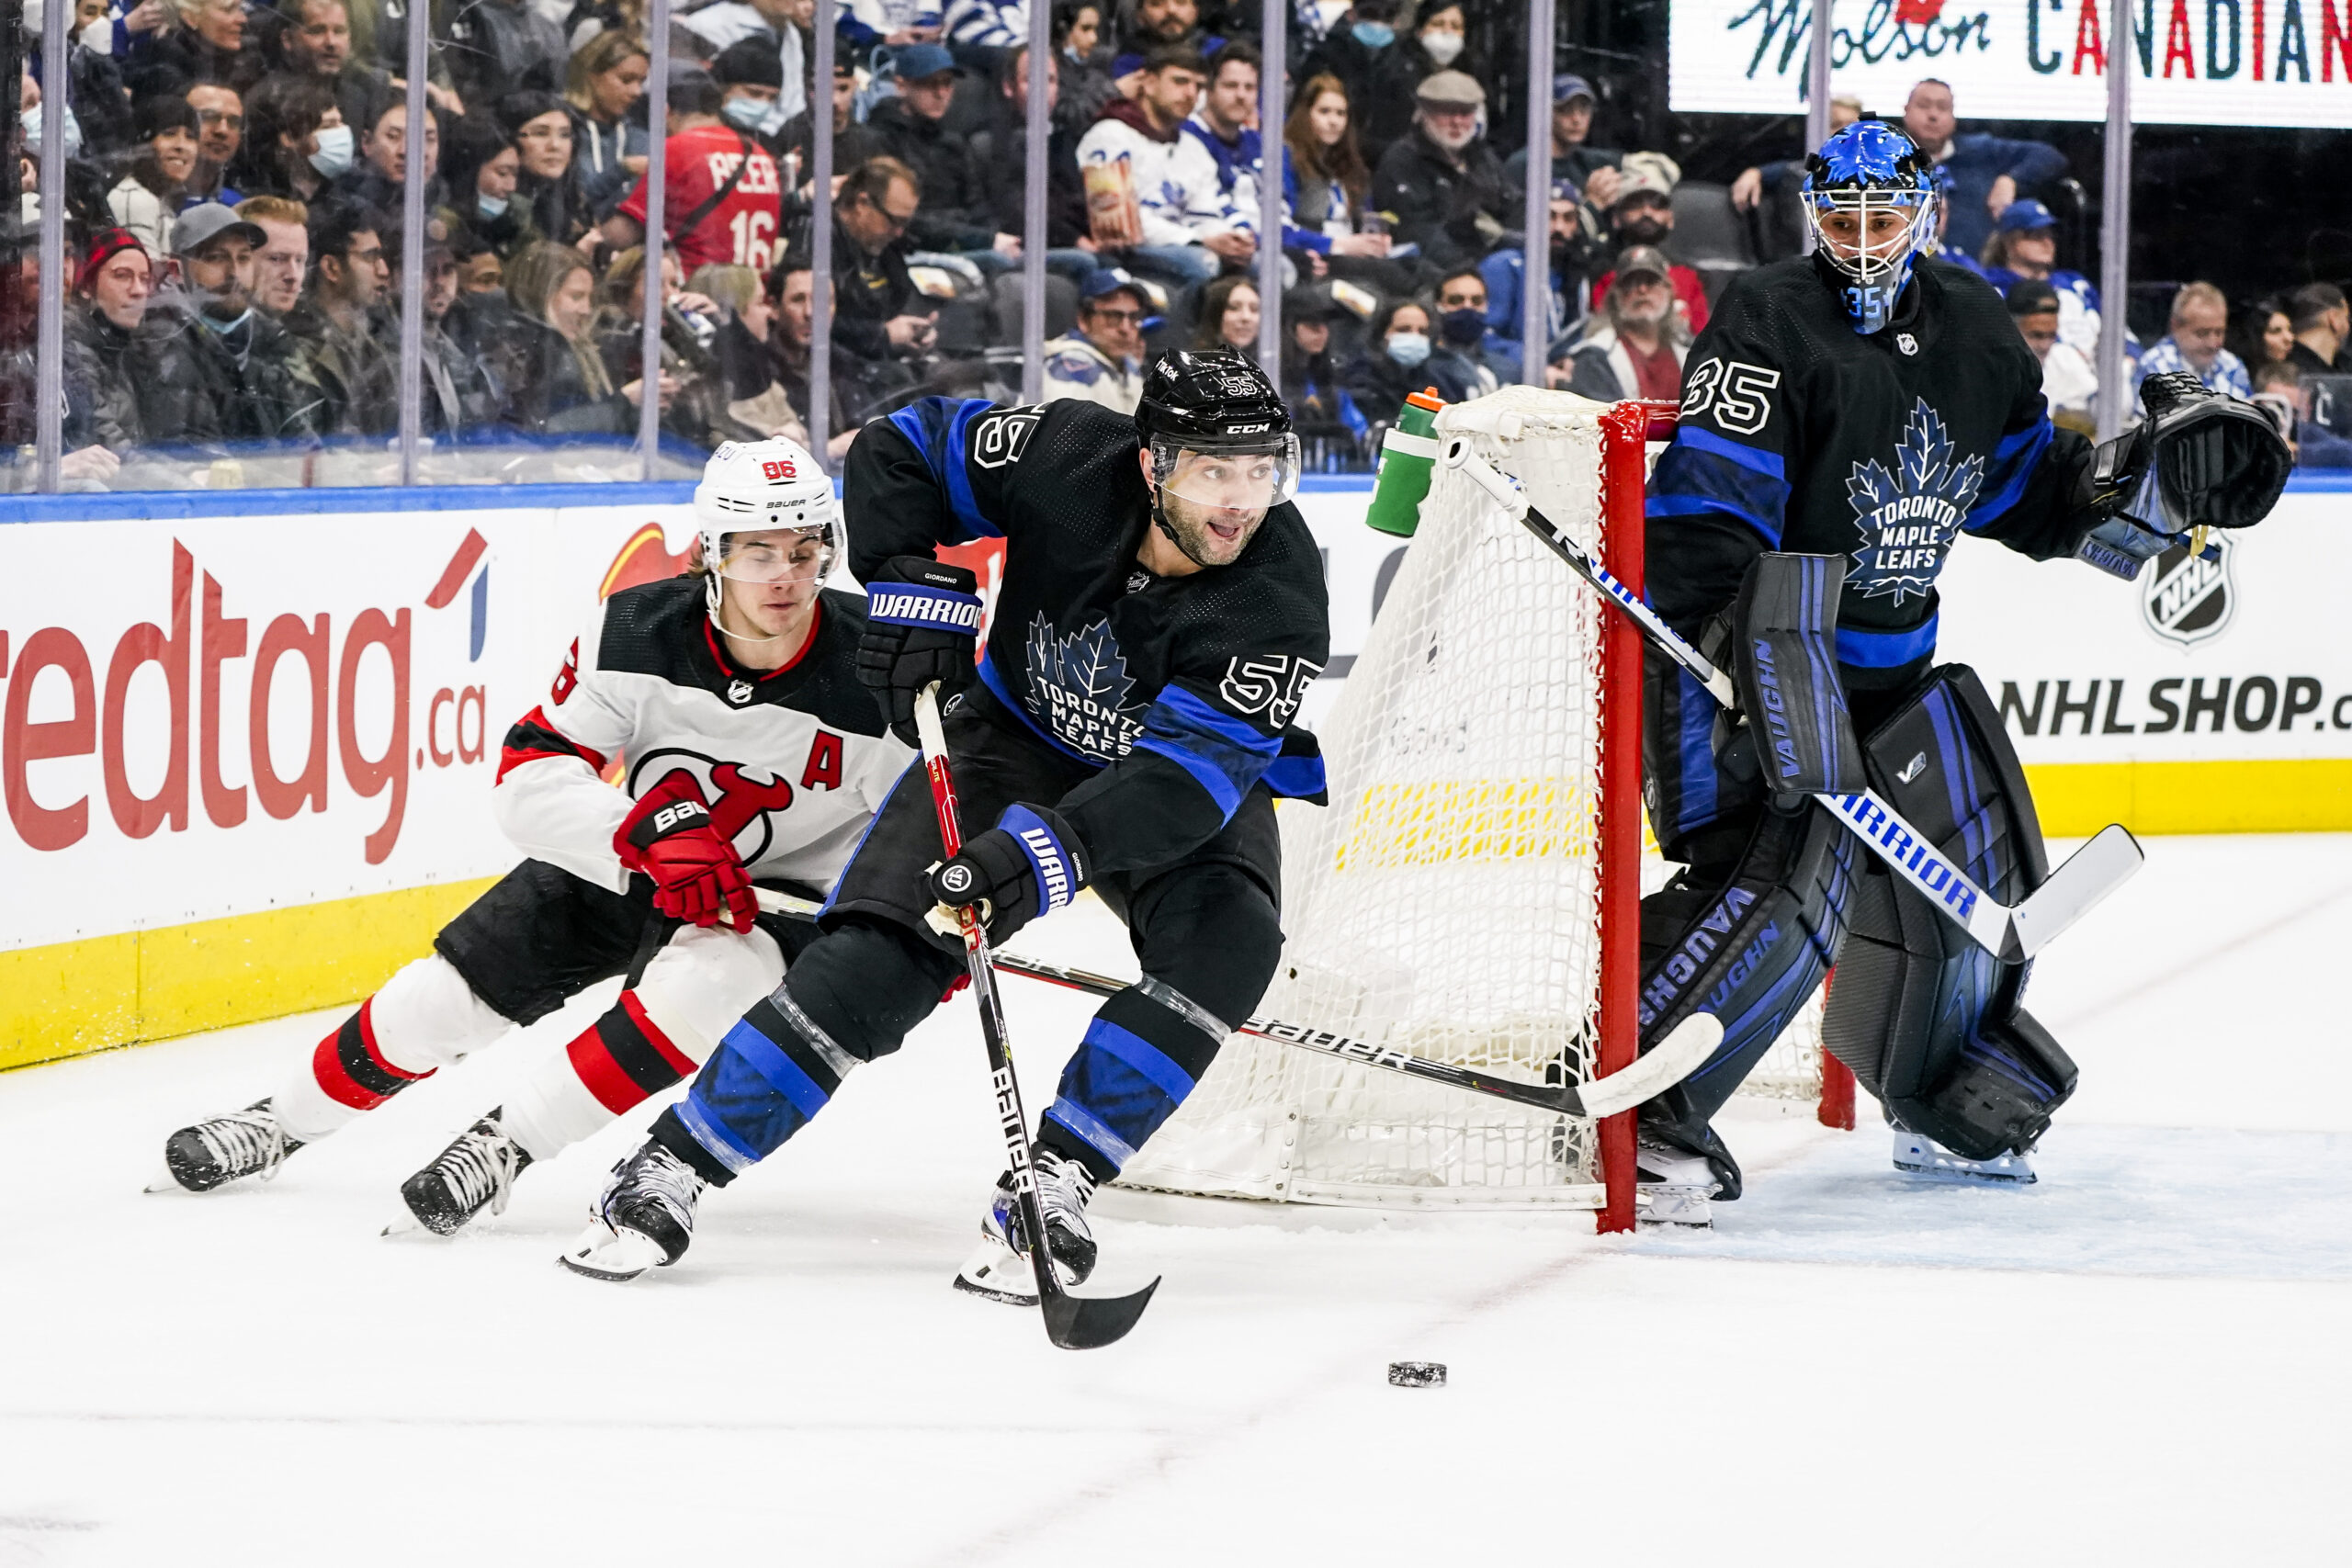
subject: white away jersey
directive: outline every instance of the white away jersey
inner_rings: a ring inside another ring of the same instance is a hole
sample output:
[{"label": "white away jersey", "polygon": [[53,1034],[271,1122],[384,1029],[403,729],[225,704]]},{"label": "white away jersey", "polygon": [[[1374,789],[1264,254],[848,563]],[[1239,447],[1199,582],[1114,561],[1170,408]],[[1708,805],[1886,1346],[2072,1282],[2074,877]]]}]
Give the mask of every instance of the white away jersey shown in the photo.
[{"label": "white away jersey", "polygon": [[[683,577],[624,590],[605,603],[572,646],[546,701],[509,730],[493,799],[500,827],[525,853],[618,893],[629,880],[612,842],[633,801],[674,773],[686,773],[756,879],[828,894],[866,825],[914,753],[887,731],[877,705],[855,676],[855,653],[865,618],[862,601],[834,591],[822,592],[817,630],[797,660],[776,671],[740,671],[725,660],[707,616],[703,580]],[[600,777],[616,759],[625,766],[620,790]]]}]

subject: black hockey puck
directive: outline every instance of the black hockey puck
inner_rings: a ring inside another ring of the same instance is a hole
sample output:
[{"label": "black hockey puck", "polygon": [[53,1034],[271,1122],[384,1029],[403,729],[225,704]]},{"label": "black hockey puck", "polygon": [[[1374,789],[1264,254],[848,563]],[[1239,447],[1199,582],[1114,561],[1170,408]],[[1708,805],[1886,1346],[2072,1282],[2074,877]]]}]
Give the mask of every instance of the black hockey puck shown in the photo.
[{"label": "black hockey puck", "polygon": [[1419,1388],[1444,1386],[1447,1380],[1447,1369],[1444,1363],[1426,1361],[1400,1361],[1389,1363],[1387,1376],[1390,1384],[1397,1387]]}]

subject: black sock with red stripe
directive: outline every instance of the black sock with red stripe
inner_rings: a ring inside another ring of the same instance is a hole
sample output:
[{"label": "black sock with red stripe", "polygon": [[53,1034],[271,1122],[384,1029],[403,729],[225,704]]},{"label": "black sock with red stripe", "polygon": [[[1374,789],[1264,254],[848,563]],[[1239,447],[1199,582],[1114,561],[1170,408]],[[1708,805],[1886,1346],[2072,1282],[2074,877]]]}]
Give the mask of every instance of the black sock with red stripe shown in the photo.
[{"label": "black sock with red stripe", "polygon": [[695,1072],[697,1065],[681,1052],[647,1015],[635,991],[624,992],[616,1005],[566,1046],[570,1063],[584,1087],[610,1113],[621,1114]]},{"label": "black sock with red stripe", "polygon": [[372,998],[316,1047],[312,1060],[312,1073],[321,1090],[334,1102],[359,1111],[370,1111],[414,1083],[431,1076],[434,1069],[414,1073],[390,1064],[379,1051],[372,1024]]}]

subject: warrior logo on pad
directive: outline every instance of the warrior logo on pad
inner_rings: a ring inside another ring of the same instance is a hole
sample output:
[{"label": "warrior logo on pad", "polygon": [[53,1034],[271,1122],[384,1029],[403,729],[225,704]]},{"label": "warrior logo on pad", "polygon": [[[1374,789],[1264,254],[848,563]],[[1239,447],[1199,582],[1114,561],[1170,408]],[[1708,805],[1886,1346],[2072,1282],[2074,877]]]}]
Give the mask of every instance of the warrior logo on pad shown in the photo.
[{"label": "warrior logo on pad", "polygon": [[1896,450],[1893,472],[1876,461],[1856,462],[1847,483],[1862,541],[1846,581],[1864,598],[1891,597],[1898,606],[1907,596],[1929,593],[1952,541],[1975,501],[1983,479],[1984,458],[1977,455],[1955,464],[1951,441],[1940,416],[1922,399],[1917,400]]}]

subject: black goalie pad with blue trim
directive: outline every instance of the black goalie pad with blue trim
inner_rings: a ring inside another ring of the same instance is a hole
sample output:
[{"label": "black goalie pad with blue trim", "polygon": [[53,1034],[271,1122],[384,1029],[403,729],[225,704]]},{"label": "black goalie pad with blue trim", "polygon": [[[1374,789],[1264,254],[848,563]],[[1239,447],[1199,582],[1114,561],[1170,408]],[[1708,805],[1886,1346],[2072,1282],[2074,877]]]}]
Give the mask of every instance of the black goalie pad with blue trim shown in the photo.
[{"label": "black goalie pad with blue trim", "polygon": [[1825,556],[1769,552],[1751,562],[1732,609],[1735,637],[1728,660],[1765,788],[1778,795],[1845,794],[1860,788],[1864,767],[1837,664],[1835,639],[1842,579],[1838,559]]},{"label": "black goalie pad with blue trim", "polygon": [[[1956,928],[1918,893],[1872,865],[1860,880],[1824,1024],[1824,1045],[1854,1071],[1899,1123],[1974,1160],[2030,1149],[2075,1088],[2077,1071],[2069,1057],[2019,1004],[2031,965],[2002,964]],[[1930,671],[1921,689],[1873,731],[1862,747],[1872,787],[1995,899],[2015,905],[2047,878],[2047,861],[2030,792],[2001,721],[1973,670],[1951,664]]]},{"label": "black goalie pad with blue trim", "polygon": [[1838,954],[1862,851],[1838,820],[1806,800],[1757,812],[1746,847],[1728,877],[1683,872],[1665,889],[1643,899],[1641,922],[1643,976],[1638,1024],[1643,1050],[1658,1043],[1694,1011],[1713,1014],[1724,1028],[1716,1055],[1681,1083],[1643,1106],[1645,1129],[1712,1161],[1726,1199],[1739,1195],[1741,1175],[1707,1124],[1812,995]]}]

